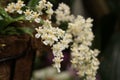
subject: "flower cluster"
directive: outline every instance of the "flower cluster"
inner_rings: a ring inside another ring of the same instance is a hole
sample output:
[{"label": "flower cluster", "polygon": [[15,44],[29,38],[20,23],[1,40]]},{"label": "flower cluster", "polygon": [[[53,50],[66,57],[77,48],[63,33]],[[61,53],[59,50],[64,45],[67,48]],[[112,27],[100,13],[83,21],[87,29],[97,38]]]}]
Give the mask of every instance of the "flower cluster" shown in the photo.
[{"label": "flower cluster", "polygon": [[64,57],[62,53],[62,51],[69,47],[69,43],[72,42],[72,36],[73,35],[69,34],[66,33],[63,37],[62,41],[61,39],[60,42],[58,42],[52,46],[53,54],[55,58],[52,60],[55,62],[54,67],[56,67],[58,71],[59,73],[60,71],[61,65],[60,64],[62,60],[63,62],[63,57]]},{"label": "flower cluster", "polygon": [[39,32],[35,35],[37,39],[38,38],[41,37],[44,44],[46,45],[50,45],[51,46],[61,38],[63,37],[65,32],[62,30],[58,28],[55,28],[51,26],[51,22],[49,20],[45,20],[47,21],[44,21],[44,25],[43,25],[38,28],[36,28],[36,31]]},{"label": "flower cluster", "polygon": [[33,10],[28,7],[29,8],[24,10],[26,11],[22,10],[22,7],[26,6],[25,5],[23,1],[19,0],[18,1],[17,3],[13,3],[13,2],[9,4],[8,5],[6,9],[5,7],[5,11],[11,13],[18,12],[16,13],[20,14],[24,13],[25,17],[25,19],[31,21],[35,21],[36,23],[40,23],[41,19],[41,16],[45,14],[47,14],[44,16],[48,16],[49,20],[50,19],[52,14],[53,14],[53,8],[52,10],[53,5],[49,2],[45,0],[44,0],[39,1],[39,3],[35,8],[34,10]]},{"label": "flower cluster", "polygon": [[57,10],[56,8],[55,15],[56,13],[57,24],[60,24],[62,22],[69,22],[73,21],[74,17],[73,15],[70,15],[70,10],[69,6],[65,5],[67,4],[62,3],[60,4],[59,5]]},{"label": "flower cluster", "polygon": [[18,0],[17,3],[12,3],[8,4],[7,8],[5,8],[5,12],[6,11],[10,13],[18,12],[16,13],[21,14],[24,12],[20,9],[25,6],[24,2],[20,0]]},{"label": "flower cluster", "polygon": [[25,18],[26,20],[35,21],[36,23],[40,23],[41,17],[40,19],[40,14],[32,10],[28,9],[27,8],[25,12],[24,10]]},{"label": "flower cluster", "polygon": [[36,8],[40,15],[44,14],[45,12],[48,16],[48,18],[51,18],[51,16],[53,13],[52,7],[54,6],[50,3],[50,2],[45,0],[41,0],[40,2],[39,0],[39,3],[36,7]]},{"label": "flower cluster", "polygon": [[24,11],[25,16],[26,20],[29,20],[34,21],[38,23],[40,23],[41,19],[41,16],[45,14],[47,14],[46,17],[47,15],[50,20],[52,13],[53,15],[53,8],[52,10],[53,5],[49,2],[45,0],[41,0],[40,2],[39,0],[39,3],[36,7],[36,11],[30,10],[31,9],[26,9],[26,11]]},{"label": "flower cluster", "polygon": [[99,64],[99,62],[96,57],[98,55],[99,51],[95,49],[96,50],[92,50],[87,46],[80,44],[82,45],[77,45],[75,42],[71,49],[72,51],[71,56],[72,54],[72,60],[71,61],[74,68],[78,70],[78,75],[81,77],[85,77],[86,75],[86,80],[96,80],[95,77],[97,72],[96,72],[98,68]]},{"label": "flower cluster", "polygon": [[[53,62],[55,63],[54,66],[55,67],[57,68],[58,72],[60,72],[61,65],[59,64],[63,61],[63,57],[64,57],[62,53],[63,50],[69,47],[71,48],[71,58],[72,58],[71,62],[74,68],[78,70],[78,72],[77,72],[80,77],[85,77],[86,80],[95,80],[95,78],[99,64],[99,62],[97,58],[96,58],[99,52],[96,48],[95,50],[90,49],[91,44],[92,46],[92,41],[94,38],[94,36],[91,27],[93,26],[92,23],[93,20],[90,18],[86,19],[86,20],[81,16],[80,15],[75,18],[77,19],[73,18],[69,19],[71,17],[70,12],[70,10],[68,6],[62,3],[62,5],[61,3],[56,11],[55,10],[57,22],[58,24],[59,22],[58,26],[62,20],[63,22],[68,21],[68,28],[65,32],[60,29],[52,27],[50,22],[48,22],[43,25],[45,27],[39,27],[39,29],[36,29],[38,33],[37,32],[36,37],[40,37],[40,35],[42,39],[44,44],[48,45],[49,44],[52,48],[54,57]],[[68,43],[72,43],[71,45]],[[57,29],[57,34],[56,32]],[[62,36],[61,34],[62,31]],[[57,36],[60,35],[59,37]]]},{"label": "flower cluster", "polygon": [[76,43],[81,43],[88,46],[91,46],[92,43],[91,43],[94,37],[94,35],[93,35],[91,27],[92,27],[92,23],[90,22],[94,21],[90,18],[89,17],[86,21],[82,16],[78,15],[80,16],[76,16],[78,17],[71,23],[69,23],[68,30],[68,32],[72,34],[72,35],[76,37],[75,40]]},{"label": "flower cluster", "polygon": [[86,80],[95,80],[95,77],[97,72],[96,72],[98,68],[99,64],[99,62],[96,57],[97,57],[97,56],[99,52],[96,48],[95,50],[90,49],[90,47],[92,43],[91,43],[94,37],[94,36],[91,29],[92,25],[91,23],[93,20],[89,18],[86,21],[83,17],[79,16],[72,22],[74,23],[69,23],[68,29],[67,31],[73,35],[73,45],[72,43],[71,48],[72,54],[71,52],[72,59],[71,61],[73,65],[73,67],[77,69],[78,71],[78,75],[81,77],[85,77],[86,75]]},{"label": "flower cluster", "polygon": [[63,62],[63,57],[64,57],[62,53],[62,52],[64,49],[69,47],[68,43],[69,44],[71,41],[72,43],[72,35],[70,34],[65,34],[65,30],[64,32],[63,30],[58,28],[59,27],[56,28],[51,26],[51,22],[47,20],[46,20],[42,26],[38,28],[36,28],[36,31],[39,32],[35,35],[37,39],[38,38],[41,37],[42,40],[45,45],[50,45],[52,48],[54,57],[53,61],[54,63],[54,67],[56,67],[58,71],[59,73],[60,71],[61,65],[60,64],[62,60]]},{"label": "flower cluster", "polygon": [[[53,51],[54,60],[53,58],[54,66],[60,73],[61,64],[60,64],[63,60],[64,55],[63,57],[62,51],[67,48],[70,47],[71,51],[71,62],[74,68],[78,70],[78,75],[81,77],[85,77],[86,80],[95,80],[95,75],[96,75],[99,64],[99,62],[97,58],[99,52],[96,48],[95,50],[90,49],[90,47],[94,38],[94,36],[91,27],[93,26],[92,23],[93,20],[91,18],[85,19],[81,16],[80,15],[75,18],[74,16],[70,14],[70,9],[67,5],[63,3],[59,4],[58,9],[57,8],[55,12],[56,16],[56,20],[57,20],[56,24],[59,26],[60,23],[63,22],[68,22],[68,27],[66,31],[63,30],[58,27],[54,27],[53,28],[52,23],[50,20],[51,16],[53,13],[52,7],[53,5],[49,2],[45,0],[40,0],[38,5],[35,6],[35,9],[27,8],[24,12],[21,8],[25,6],[24,2],[20,0],[17,1],[19,2],[15,3],[12,3],[8,4],[7,8],[5,8],[5,11],[9,12],[7,13],[12,13],[16,12],[25,16],[24,20],[32,21],[37,23],[41,26],[35,29],[37,33],[35,35],[36,38],[41,38],[42,42],[46,45],[50,45]],[[41,16],[44,16],[44,13],[46,17],[47,15],[47,19],[45,19]]]},{"label": "flower cluster", "polygon": [[45,0],[41,0],[40,2],[39,0],[39,4],[36,6],[36,10],[38,11],[29,10],[31,9],[26,9],[26,11],[24,11],[25,16],[26,20],[29,20],[34,21],[38,23],[40,23],[41,19],[41,16],[45,14],[43,13],[44,11],[46,15],[47,13],[46,17],[47,15],[50,20],[51,16],[53,13],[52,7],[53,5],[49,2]]}]

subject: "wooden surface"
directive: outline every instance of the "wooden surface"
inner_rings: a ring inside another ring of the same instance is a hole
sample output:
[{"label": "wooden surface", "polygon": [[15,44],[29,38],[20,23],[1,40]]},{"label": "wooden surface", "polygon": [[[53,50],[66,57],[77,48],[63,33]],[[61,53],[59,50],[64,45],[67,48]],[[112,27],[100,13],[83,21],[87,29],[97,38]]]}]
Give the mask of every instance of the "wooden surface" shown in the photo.
[{"label": "wooden surface", "polygon": [[10,38],[4,37],[5,38],[1,37],[3,38],[0,37],[0,43],[6,43],[6,46],[4,48],[0,47],[0,80],[30,80],[31,76],[32,69],[32,65],[34,60],[33,61],[35,54],[35,49],[33,50],[31,41],[31,37],[25,36],[21,35],[23,36],[15,37],[15,36],[13,37],[12,35],[12,38],[8,37]]},{"label": "wooden surface", "polygon": [[10,65],[11,67],[11,63],[5,62],[3,63],[1,63],[0,66],[0,80],[9,80],[10,78],[10,71],[11,73],[10,69],[11,71]]},{"label": "wooden surface", "polygon": [[15,69],[15,73],[14,78],[13,80],[30,80],[32,67],[34,56],[35,52],[34,54],[34,51],[29,50],[27,54],[23,57],[16,61]]}]

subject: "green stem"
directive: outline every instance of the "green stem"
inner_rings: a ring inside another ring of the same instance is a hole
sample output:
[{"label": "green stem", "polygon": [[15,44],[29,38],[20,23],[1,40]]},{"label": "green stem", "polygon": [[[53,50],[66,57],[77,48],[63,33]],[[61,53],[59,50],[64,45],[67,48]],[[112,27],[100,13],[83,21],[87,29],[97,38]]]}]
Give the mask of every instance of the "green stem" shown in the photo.
[{"label": "green stem", "polygon": [[21,17],[13,18],[8,18],[5,20],[5,24],[3,23],[4,24],[2,28],[1,26],[1,29],[6,29],[4,28],[8,27],[8,25],[14,22],[21,21],[25,20],[24,16],[19,16]]},{"label": "green stem", "polygon": [[23,21],[25,20],[25,17],[23,16],[19,16],[21,17],[14,18],[12,21],[12,22]]}]

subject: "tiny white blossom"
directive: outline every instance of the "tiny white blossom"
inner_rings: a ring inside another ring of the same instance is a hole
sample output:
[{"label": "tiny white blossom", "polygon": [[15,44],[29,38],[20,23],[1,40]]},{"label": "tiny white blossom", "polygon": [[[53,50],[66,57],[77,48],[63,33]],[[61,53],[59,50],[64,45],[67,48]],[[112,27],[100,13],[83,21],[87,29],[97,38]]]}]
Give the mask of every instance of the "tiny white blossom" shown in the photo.
[{"label": "tiny white blossom", "polygon": [[8,4],[7,8],[5,8],[5,12],[6,11],[10,13],[18,12],[16,13],[21,14],[22,14],[23,11],[20,9],[25,6],[24,1],[18,0],[17,3],[12,3]]},{"label": "tiny white blossom", "polygon": [[43,13],[42,10],[47,10],[45,12],[50,20],[51,16],[53,13],[54,12],[52,8],[53,6],[50,2],[45,0],[41,0],[40,2],[39,0],[39,3],[36,7],[37,10],[40,15],[44,14]]},{"label": "tiny white blossom", "polygon": [[10,13],[13,13],[15,11],[14,6],[15,8],[15,3],[12,3],[8,4],[7,8],[5,8],[5,12],[6,11]]},{"label": "tiny white blossom", "polygon": [[37,23],[40,23],[40,18],[35,18],[35,22]]},{"label": "tiny white blossom", "polygon": [[38,33],[36,34],[35,35],[36,38],[40,38],[40,34]]},{"label": "tiny white blossom", "polygon": [[34,12],[29,9],[25,9],[27,10],[24,12],[26,20],[31,20],[32,18],[32,12]]},{"label": "tiny white blossom", "polygon": [[55,62],[54,67],[56,67],[58,71],[59,72],[60,72],[60,68],[61,68],[60,62],[64,60],[59,57],[56,57],[52,60]]},{"label": "tiny white blossom", "polygon": [[58,9],[56,9],[55,13],[56,15],[57,23],[59,26],[60,22],[72,22],[74,20],[74,16],[72,15],[70,15],[70,10],[69,6],[63,3],[61,3],[60,5],[59,3]]}]

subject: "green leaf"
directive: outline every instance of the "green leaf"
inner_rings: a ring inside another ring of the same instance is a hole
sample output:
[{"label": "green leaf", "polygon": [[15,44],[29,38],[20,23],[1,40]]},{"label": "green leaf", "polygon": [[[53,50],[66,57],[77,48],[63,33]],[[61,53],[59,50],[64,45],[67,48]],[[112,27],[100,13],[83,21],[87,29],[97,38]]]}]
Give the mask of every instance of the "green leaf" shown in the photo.
[{"label": "green leaf", "polygon": [[32,7],[33,8],[37,5],[40,0],[30,0],[28,4],[28,7]]},{"label": "green leaf", "polygon": [[12,22],[13,18],[7,14],[7,13],[1,6],[0,8],[0,29],[3,29]]},{"label": "green leaf", "polygon": [[3,30],[0,30],[0,34],[3,35],[11,35],[18,34],[16,35],[23,34],[30,34],[28,35],[33,36],[33,32],[34,30],[28,27],[17,27],[9,26]]},{"label": "green leaf", "polygon": [[12,22],[23,21],[25,20],[25,16],[23,14],[22,16],[18,16],[15,18],[13,18]]},{"label": "green leaf", "polygon": [[33,32],[34,30],[28,27],[21,27],[17,28],[17,31],[22,34],[30,34],[28,35],[33,36]]},{"label": "green leaf", "polygon": [[15,27],[11,27],[11,26],[3,30],[1,30],[0,34],[5,35],[7,35],[18,34]]},{"label": "green leaf", "polygon": [[61,23],[59,27],[60,29],[61,27],[61,29],[66,31],[68,27],[68,22],[61,22]]},{"label": "green leaf", "polygon": [[12,17],[8,15],[8,14],[1,6],[0,8],[0,15],[7,20],[12,20]]},{"label": "green leaf", "polygon": [[0,30],[2,30],[6,28],[10,23],[10,22],[5,21],[7,20],[0,20]]},{"label": "green leaf", "polygon": [[0,14],[0,20],[3,20],[3,18]]}]

